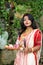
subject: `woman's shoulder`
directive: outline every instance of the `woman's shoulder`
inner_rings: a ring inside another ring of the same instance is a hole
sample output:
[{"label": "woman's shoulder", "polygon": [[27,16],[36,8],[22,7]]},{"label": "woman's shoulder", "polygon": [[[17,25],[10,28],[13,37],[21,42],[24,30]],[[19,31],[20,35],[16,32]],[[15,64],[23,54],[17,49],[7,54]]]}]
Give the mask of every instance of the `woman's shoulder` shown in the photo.
[{"label": "woman's shoulder", "polygon": [[40,35],[42,35],[42,33],[40,29],[36,29],[34,30],[35,32],[35,36]]},{"label": "woman's shoulder", "polygon": [[37,33],[42,33],[40,29],[35,29],[33,30]]}]

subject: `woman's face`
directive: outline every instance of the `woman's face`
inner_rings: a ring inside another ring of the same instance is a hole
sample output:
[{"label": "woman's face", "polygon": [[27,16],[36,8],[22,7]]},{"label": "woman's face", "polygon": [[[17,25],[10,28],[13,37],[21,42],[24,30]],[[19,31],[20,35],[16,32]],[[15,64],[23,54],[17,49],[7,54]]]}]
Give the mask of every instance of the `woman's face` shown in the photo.
[{"label": "woman's face", "polygon": [[27,27],[31,26],[31,22],[32,24],[31,20],[29,20],[28,16],[25,16],[24,19],[24,25]]}]

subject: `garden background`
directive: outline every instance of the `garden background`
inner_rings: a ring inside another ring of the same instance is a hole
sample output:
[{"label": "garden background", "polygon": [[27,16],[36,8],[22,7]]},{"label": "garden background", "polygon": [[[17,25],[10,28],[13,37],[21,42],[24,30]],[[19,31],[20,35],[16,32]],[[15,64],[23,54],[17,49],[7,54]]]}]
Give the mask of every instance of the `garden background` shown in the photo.
[{"label": "garden background", "polygon": [[[7,44],[14,44],[17,38],[19,29],[21,28],[20,25],[20,21],[24,13],[31,13],[33,15],[37,25],[38,26],[41,30],[43,34],[43,0],[0,0],[0,35],[2,35],[3,31],[7,31],[8,33],[8,39]],[[15,57],[16,52],[14,51],[9,51],[4,49],[0,49],[0,58],[1,62],[0,60],[1,65],[13,65],[13,61]],[[43,58],[43,52],[42,50],[41,58]],[[42,64],[43,63],[43,59],[41,59]],[[38,23],[39,24],[37,24],[37,23]],[[43,35],[42,34],[42,36],[43,36]],[[13,54],[12,55],[12,53],[13,53]],[[11,56],[10,57],[10,55],[11,55]]]}]

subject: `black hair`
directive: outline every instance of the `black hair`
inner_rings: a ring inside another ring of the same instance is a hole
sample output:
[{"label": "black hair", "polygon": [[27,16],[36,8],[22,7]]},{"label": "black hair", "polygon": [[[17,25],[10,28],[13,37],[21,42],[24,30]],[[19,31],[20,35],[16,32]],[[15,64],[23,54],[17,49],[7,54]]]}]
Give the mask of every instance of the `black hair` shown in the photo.
[{"label": "black hair", "polygon": [[32,23],[31,26],[33,29],[37,29],[38,28],[36,24],[36,20],[35,22],[33,15],[32,17],[32,14],[25,13],[22,18],[20,23],[21,27],[21,31],[19,33],[20,36],[26,29],[26,26],[24,24],[24,17],[27,16],[28,16],[28,19],[31,20]]}]

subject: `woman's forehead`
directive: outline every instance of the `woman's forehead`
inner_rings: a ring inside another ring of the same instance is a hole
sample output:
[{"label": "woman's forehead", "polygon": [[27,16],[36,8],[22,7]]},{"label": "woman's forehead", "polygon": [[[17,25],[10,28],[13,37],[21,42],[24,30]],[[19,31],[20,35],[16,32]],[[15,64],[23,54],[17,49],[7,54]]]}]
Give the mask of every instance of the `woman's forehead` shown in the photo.
[{"label": "woman's forehead", "polygon": [[28,19],[29,17],[28,16],[24,16],[24,19]]}]

